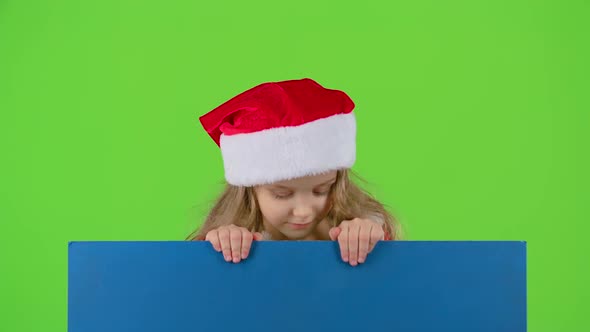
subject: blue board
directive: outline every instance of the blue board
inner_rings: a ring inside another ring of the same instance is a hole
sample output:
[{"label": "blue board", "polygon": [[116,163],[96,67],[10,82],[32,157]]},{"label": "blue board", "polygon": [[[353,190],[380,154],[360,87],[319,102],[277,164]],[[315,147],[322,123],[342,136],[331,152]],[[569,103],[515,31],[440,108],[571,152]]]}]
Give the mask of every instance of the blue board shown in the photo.
[{"label": "blue board", "polygon": [[271,241],[255,242],[249,258],[237,264],[229,263],[206,242],[71,242],[69,246],[68,299],[68,332],[193,331],[385,331],[522,332],[526,331],[526,242],[435,241],[395,241],[379,242],[364,264],[353,267],[341,261],[337,242],[327,241]]}]

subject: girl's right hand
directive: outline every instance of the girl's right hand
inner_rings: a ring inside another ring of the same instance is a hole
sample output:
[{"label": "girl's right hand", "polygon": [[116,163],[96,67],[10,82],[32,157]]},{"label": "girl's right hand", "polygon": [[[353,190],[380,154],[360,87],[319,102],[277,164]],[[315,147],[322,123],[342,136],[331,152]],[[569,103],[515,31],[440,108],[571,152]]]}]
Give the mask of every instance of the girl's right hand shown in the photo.
[{"label": "girl's right hand", "polygon": [[250,251],[251,245],[253,240],[262,240],[262,234],[258,232],[252,233],[248,229],[231,224],[232,225],[222,226],[207,232],[205,240],[211,242],[214,249],[218,252],[222,252],[226,261],[237,263],[247,258]]}]

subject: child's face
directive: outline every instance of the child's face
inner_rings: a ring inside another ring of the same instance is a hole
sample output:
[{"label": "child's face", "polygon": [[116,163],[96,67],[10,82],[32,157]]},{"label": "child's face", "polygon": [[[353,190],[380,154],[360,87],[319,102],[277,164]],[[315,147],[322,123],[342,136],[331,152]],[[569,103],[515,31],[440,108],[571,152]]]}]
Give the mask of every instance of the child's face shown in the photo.
[{"label": "child's face", "polygon": [[327,198],[332,185],[336,180],[337,171],[317,175],[304,177],[291,180],[278,182],[268,185],[256,186],[254,189],[263,218],[264,229],[272,233],[279,233],[290,239],[303,239],[310,235],[315,229],[327,204]]}]

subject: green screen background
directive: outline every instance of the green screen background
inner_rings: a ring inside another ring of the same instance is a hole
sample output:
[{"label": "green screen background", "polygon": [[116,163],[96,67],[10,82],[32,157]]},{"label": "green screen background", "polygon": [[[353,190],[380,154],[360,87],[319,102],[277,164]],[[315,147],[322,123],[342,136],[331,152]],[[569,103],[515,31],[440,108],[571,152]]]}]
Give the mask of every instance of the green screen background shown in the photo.
[{"label": "green screen background", "polygon": [[344,90],[355,100],[358,129],[357,162],[353,168],[370,183],[366,186],[402,220],[409,240],[526,240],[528,244],[528,310],[530,331],[580,331],[590,329],[587,316],[590,297],[588,260],[589,170],[589,7],[586,1],[427,1],[377,2],[303,1],[282,3],[273,1],[203,3],[195,1],[0,1],[0,240],[0,331],[65,331],[67,320],[67,243],[71,240],[182,240],[198,224],[222,186],[223,173],[221,153],[199,124],[198,117],[240,92],[263,82],[308,77],[327,87]]}]

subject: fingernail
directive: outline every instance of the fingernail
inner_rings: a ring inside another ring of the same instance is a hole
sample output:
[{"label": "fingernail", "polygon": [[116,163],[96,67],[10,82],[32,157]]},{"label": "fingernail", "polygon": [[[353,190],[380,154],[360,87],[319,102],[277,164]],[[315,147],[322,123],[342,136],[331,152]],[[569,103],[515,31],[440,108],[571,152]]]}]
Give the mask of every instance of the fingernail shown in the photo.
[{"label": "fingernail", "polygon": [[351,265],[354,266],[358,265],[357,264],[357,261],[353,260],[352,262],[351,260]]},{"label": "fingernail", "polygon": [[358,263],[364,263],[364,259],[363,258],[359,258],[358,261]]},{"label": "fingernail", "polygon": [[348,257],[342,257],[342,258],[344,262],[348,262]]},{"label": "fingernail", "polygon": [[230,260],[231,262],[231,257],[227,255],[223,256],[225,257],[225,260],[229,262]]},{"label": "fingernail", "polygon": [[241,255],[242,259],[246,259],[248,255],[247,253],[242,253],[242,257]]}]

